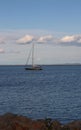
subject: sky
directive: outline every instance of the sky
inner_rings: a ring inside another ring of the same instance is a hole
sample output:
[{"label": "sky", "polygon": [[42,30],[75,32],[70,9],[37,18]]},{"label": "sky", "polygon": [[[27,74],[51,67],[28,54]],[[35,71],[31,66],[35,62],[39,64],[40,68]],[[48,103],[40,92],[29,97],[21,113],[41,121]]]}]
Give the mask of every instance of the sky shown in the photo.
[{"label": "sky", "polygon": [[[81,63],[81,0],[0,0],[0,65],[12,65],[25,64],[33,42],[35,46],[35,53],[34,55],[35,63],[40,64],[56,64],[77,63]],[[29,62],[31,63],[31,59]]]}]

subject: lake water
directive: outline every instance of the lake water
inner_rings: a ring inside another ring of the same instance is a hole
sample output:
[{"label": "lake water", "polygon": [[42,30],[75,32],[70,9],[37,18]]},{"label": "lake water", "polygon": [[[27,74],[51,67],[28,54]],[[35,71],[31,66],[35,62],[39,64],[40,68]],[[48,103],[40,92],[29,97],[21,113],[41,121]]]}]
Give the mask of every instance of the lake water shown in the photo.
[{"label": "lake water", "polygon": [[5,114],[3,113],[10,112],[26,116],[30,118],[36,119],[43,118],[49,118],[56,119],[64,123],[72,121],[76,119],[81,119],[81,66],[79,65],[56,65],[52,66],[50,65],[48,66],[42,66],[43,68],[43,70],[39,71],[28,71],[24,70],[24,66],[0,66],[0,115]]}]

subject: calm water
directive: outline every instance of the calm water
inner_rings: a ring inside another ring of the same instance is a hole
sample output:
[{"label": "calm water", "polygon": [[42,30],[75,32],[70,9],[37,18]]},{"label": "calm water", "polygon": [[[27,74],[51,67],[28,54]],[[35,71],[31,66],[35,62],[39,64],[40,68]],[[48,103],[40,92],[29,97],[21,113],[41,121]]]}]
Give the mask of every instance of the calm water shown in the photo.
[{"label": "calm water", "polygon": [[0,115],[6,113],[6,112],[10,112],[27,116],[28,117],[36,119],[41,118],[50,118],[57,119],[62,122],[65,123],[71,121],[72,121],[75,119],[81,119],[81,66],[69,66],[65,65],[67,66],[43,66],[43,70],[41,71],[26,71],[24,70],[24,66],[0,66]]}]

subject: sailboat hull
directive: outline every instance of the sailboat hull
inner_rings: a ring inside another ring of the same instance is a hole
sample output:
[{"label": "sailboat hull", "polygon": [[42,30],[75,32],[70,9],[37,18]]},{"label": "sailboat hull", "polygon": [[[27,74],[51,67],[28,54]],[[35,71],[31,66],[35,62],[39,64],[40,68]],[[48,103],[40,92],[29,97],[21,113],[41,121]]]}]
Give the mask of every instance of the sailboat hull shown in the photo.
[{"label": "sailboat hull", "polygon": [[42,70],[42,68],[40,67],[34,67],[30,68],[25,68],[25,70]]}]

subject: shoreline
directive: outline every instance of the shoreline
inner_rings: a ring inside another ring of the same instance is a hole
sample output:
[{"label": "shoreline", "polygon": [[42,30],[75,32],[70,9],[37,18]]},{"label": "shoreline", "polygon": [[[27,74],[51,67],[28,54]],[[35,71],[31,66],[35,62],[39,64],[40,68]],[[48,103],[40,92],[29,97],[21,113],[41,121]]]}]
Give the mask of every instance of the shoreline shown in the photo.
[{"label": "shoreline", "polygon": [[[64,63],[62,64],[39,64],[42,66],[81,66],[81,63]],[[25,66],[25,64],[0,64],[0,66]],[[30,66],[32,64],[27,65]]]},{"label": "shoreline", "polygon": [[25,116],[20,115],[11,113],[7,113],[3,115],[0,115],[0,130],[81,130],[81,120],[78,120],[70,122],[66,124],[63,124],[61,123],[57,120],[53,120],[50,118],[44,119],[40,119],[34,120],[29,118]]}]

